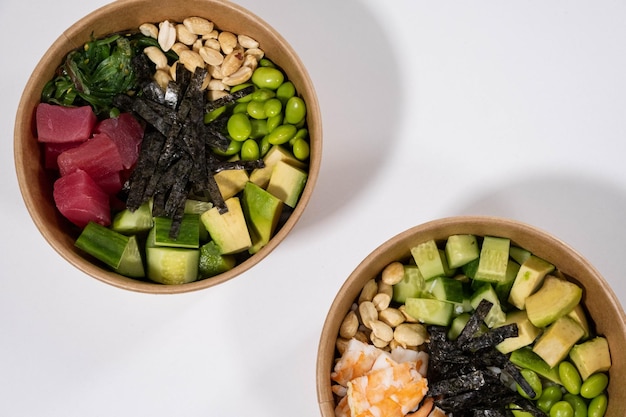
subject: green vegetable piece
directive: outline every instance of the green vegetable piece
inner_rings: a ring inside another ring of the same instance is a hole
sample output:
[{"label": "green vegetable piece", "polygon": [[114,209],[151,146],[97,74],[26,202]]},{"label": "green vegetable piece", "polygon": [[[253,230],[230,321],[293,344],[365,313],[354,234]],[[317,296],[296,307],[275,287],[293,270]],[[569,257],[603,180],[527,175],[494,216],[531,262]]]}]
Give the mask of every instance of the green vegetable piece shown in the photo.
[{"label": "green vegetable piece", "polygon": [[446,301],[458,304],[462,304],[464,300],[464,292],[462,283],[460,281],[450,278],[441,276],[443,277],[437,277],[426,282],[426,291],[433,295],[437,300]]},{"label": "green vegetable piece", "polygon": [[531,347],[524,347],[512,352],[509,358],[512,363],[522,368],[531,369],[541,376],[557,384],[562,384],[558,372],[557,368],[551,368],[542,358],[532,351]]},{"label": "green vegetable piece", "polygon": [[283,116],[282,112],[273,116],[269,115],[268,114],[267,122],[267,126],[268,132],[272,132],[275,128],[283,124]]},{"label": "green vegetable piece", "polygon": [[262,66],[257,67],[252,74],[251,81],[259,88],[266,88],[271,90],[275,90],[280,87],[284,80],[284,75],[279,69],[272,67]]},{"label": "green vegetable piece", "polygon": [[191,249],[168,247],[150,247],[149,244],[146,248],[146,254],[148,269],[148,278],[159,283],[169,285],[176,285],[183,284],[195,281],[198,277],[199,253],[199,249]]},{"label": "green vegetable piece", "polygon": [[244,141],[240,152],[242,160],[254,160],[259,159],[260,155],[260,151],[258,143],[253,139],[249,139]]},{"label": "green vegetable piece", "polygon": [[476,259],[469,262],[465,264],[461,267],[463,274],[470,278],[474,280],[476,272],[477,271],[480,259],[476,257]]},{"label": "green vegetable piece", "polygon": [[278,161],[275,165],[268,183],[266,191],[283,201],[288,207],[295,208],[307,182],[308,176],[307,172],[284,161]]},{"label": "green vegetable piece", "polygon": [[435,277],[444,275],[444,266],[436,243],[433,239],[428,241],[423,242],[411,248],[410,251],[413,258],[421,273],[426,281]]},{"label": "green vegetable piece", "polygon": [[599,395],[607,388],[609,380],[607,373],[597,373],[592,375],[583,382],[580,388],[580,395],[584,398],[591,399]]},{"label": "green vegetable piece", "polygon": [[494,283],[503,282],[505,279],[509,256],[510,239],[486,236],[483,240],[482,248],[481,248],[478,268],[475,275],[476,280]]},{"label": "green vegetable piece", "polygon": [[250,121],[247,115],[243,113],[235,113],[229,117],[227,124],[227,129],[228,133],[233,140],[237,141],[242,142],[249,138],[252,131],[252,126]]},{"label": "green vegetable piece", "polygon": [[453,319],[448,330],[447,336],[449,340],[456,340],[469,320],[471,316],[468,312],[464,312]]},{"label": "green vegetable piece", "polygon": [[214,121],[226,111],[226,106],[221,106],[205,114],[204,119],[204,124],[208,124]]},{"label": "green vegetable piece", "polygon": [[302,138],[297,138],[293,143],[292,147],[292,151],[295,157],[300,160],[304,161],[308,159],[310,155],[310,147],[309,142]]},{"label": "green vegetable piece", "polygon": [[115,215],[111,225],[111,229],[120,233],[128,235],[145,232],[151,229],[153,225],[153,218],[150,206],[148,202],[146,202],[133,212],[128,209],[125,209]]},{"label": "green vegetable piece", "polygon": [[551,385],[544,388],[542,394],[537,401],[537,407],[548,414],[553,405],[562,399],[562,392],[560,386],[556,385]]},{"label": "green vegetable piece", "polygon": [[[252,83],[244,83],[232,87],[230,90],[231,95],[232,94],[249,87],[253,85]],[[237,103],[246,103],[252,100],[252,94],[248,94],[244,96],[238,99],[237,98]]]},{"label": "green vegetable piece", "polygon": [[570,394],[579,395],[582,383],[582,379],[577,369],[571,362],[567,361],[562,361],[558,366],[559,377],[560,377],[563,386]]},{"label": "green vegetable piece", "polygon": [[521,310],[515,310],[506,314],[506,319],[503,325],[514,323],[517,325],[518,331],[518,336],[507,338],[496,346],[496,349],[502,353],[507,354],[525,346],[531,345],[541,332],[541,330],[533,325],[528,319],[525,311]]},{"label": "green vegetable piece", "polygon": [[226,157],[236,155],[240,152],[242,145],[243,141],[238,141],[234,139],[230,141],[229,145],[226,150],[221,150],[215,148],[211,150],[217,155]]},{"label": "green vegetable piece", "polygon": [[276,92],[267,88],[259,88],[251,94],[251,97],[253,101],[261,102],[265,102],[270,99],[274,98],[276,96]]},{"label": "green vegetable piece", "polygon": [[178,235],[175,239],[169,236],[172,223],[172,219],[165,217],[154,217],[154,231],[151,242],[155,246],[179,247],[186,248],[199,248],[199,232],[200,228],[199,221],[199,215],[188,213],[183,215]]},{"label": "green vegetable piece", "polygon": [[556,321],[547,328],[535,343],[532,350],[539,355],[550,367],[556,367],[567,355],[570,350],[574,345],[583,335],[583,331],[578,324],[567,316],[563,316]]},{"label": "green vegetable piece", "polygon": [[516,388],[518,392],[521,396],[525,398],[534,400],[539,398],[542,394],[542,381],[537,373],[529,369],[521,369],[520,372],[522,376],[529,384],[535,393],[535,397],[530,397],[522,388],[519,384],[516,384]]},{"label": "green vegetable piece", "polygon": [[212,208],[201,215],[201,220],[208,231],[212,239],[220,248],[222,254],[231,254],[241,252],[251,247],[252,243],[239,198],[237,197],[231,197],[225,201],[228,211],[222,214],[218,211],[217,207]]},{"label": "green vegetable piece", "polygon": [[526,299],[525,306],[529,319],[536,327],[545,327],[554,322],[571,311],[579,303],[582,298],[582,288],[572,282],[549,275],[545,278],[541,287],[533,294]]},{"label": "green vegetable piece", "polygon": [[295,125],[303,121],[306,115],[306,106],[304,100],[299,97],[296,96],[289,98],[285,106],[284,115],[285,113],[285,122]]},{"label": "green vegetable piece", "polygon": [[280,100],[276,98],[271,98],[264,102],[264,111],[265,113],[268,118],[273,117],[279,115],[282,111],[282,106],[283,106]]},{"label": "green vegetable piece", "polygon": [[453,235],[449,237],[446,242],[445,249],[448,265],[452,268],[458,268],[479,257],[480,252],[476,236],[467,234],[465,235]]},{"label": "green vegetable piece", "polygon": [[287,124],[283,124],[276,127],[268,133],[268,140],[270,144],[275,145],[282,145],[288,142],[294,137],[297,132],[297,128],[293,125]]},{"label": "green vegetable piece", "polygon": [[509,259],[507,264],[507,268],[505,276],[505,280],[501,282],[495,283],[494,288],[502,305],[508,304],[508,298],[513,284],[518,272],[519,272],[520,266],[518,263],[511,259]]},{"label": "green vegetable piece", "polygon": [[506,316],[501,306],[498,298],[492,285],[488,283],[482,283],[482,284],[471,297],[470,302],[473,308],[476,309],[482,300],[485,299],[489,301],[493,304],[484,321],[487,326],[491,328],[501,325],[506,321]]},{"label": "green vegetable piece", "polygon": [[250,134],[250,138],[255,139],[259,139],[263,137],[269,133],[267,125],[267,120],[261,119],[251,119],[250,121],[252,129]]},{"label": "green vegetable piece", "polygon": [[296,94],[296,90],[294,85],[291,81],[286,81],[277,88],[276,97],[284,104],[286,104],[288,100]]},{"label": "green vegetable piece", "polygon": [[587,409],[588,407],[586,402],[578,395],[574,395],[568,392],[564,394],[563,399],[569,403],[572,407],[574,412],[574,417],[587,417]]},{"label": "green vegetable piece", "polygon": [[263,119],[267,119],[267,115],[265,111],[265,107],[263,102],[253,101],[248,102],[246,109],[247,112],[250,117],[258,120]]},{"label": "green vegetable piece", "polygon": [[215,242],[211,241],[200,247],[199,264],[198,271],[200,279],[203,279],[212,277],[232,269],[236,264],[236,259],[234,255],[222,255],[218,245]]},{"label": "green vegetable piece", "polygon": [[608,371],[611,365],[611,359],[607,339],[599,336],[574,346],[570,351],[569,356],[570,360],[574,363],[580,374],[582,379],[585,380],[591,375],[597,372],[604,372]]},{"label": "green vegetable piece", "polygon": [[250,253],[255,253],[267,244],[273,235],[281,215],[283,207],[282,201],[252,182],[248,182],[244,188],[242,196],[242,203],[244,215],[249,228],[252,240],[252,246],[249,250]]},{"label": "green vegetable piece", "polygon": [[589,417],[602,417],[605,415],[608,405],[608,398],[606,394],[601,394],[591,400],[588,406],[588,410],[587,415]]},{"label": "green vegetable piece", "polygon": [[531,253],[531,252],[527,250],[514,245],[511,245],[509,249],[509,254],[511,258],[521,265],[522,264],[530,257]]},{"label": "green vegetable piece", "polygon": [[527,260],[522,263],[518,273],[512,286],[508,301],[514,306],[521,310],[525,308],[526,299],[542,284],[544,277],[556,268],[551,264],[538,257],[531,255]]},{"label": "green vegetable piece", "polygon": [[424,287],[425,281],[417,266],[409,265],[403,265],[404,273],[403,277],[401,281],[393,285],[393,291],[392,300],[398,303],[405,303],[407,298],[416,298],[420,296]]},{"label": "green vegetable piece", "polygon": [[405,310],[407,314],[423,323],[444,326],[448,326],[452,320],[453,310],[453,304],[435,299],[415,298],[407,298],[405,301]]},{"label": "green vegetable piece", "polygon": [[550,409],[549,414],[550,417],[574,417],[574,410],[572,406],[566,401],[557,401]]}]

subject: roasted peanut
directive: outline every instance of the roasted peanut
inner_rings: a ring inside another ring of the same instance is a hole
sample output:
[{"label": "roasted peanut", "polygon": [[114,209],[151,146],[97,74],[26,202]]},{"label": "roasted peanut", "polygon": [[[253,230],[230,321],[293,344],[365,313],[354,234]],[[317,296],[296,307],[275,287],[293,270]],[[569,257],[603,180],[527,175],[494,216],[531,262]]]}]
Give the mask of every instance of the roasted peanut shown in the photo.
[{"label": "roasted peanut", "polygon": [[388,294],[379,292],[373,297],[372,301],[376,308],[379,312],[384,310],[388,308],[391,302],[391,296]]},{"label": "roasted peanut", "polygon": [[255,48],[259,48],[259,44],[257,41],[250,37],[246,35],[241,35],[241,34],[237,36],[238,43],[243,47],[247,49]]},{"label": "roasted peanut", "polygon": [[222,63],[222,74],[227,77],[236,72],[242,65],[244,61],[244,54],[243,49],[236,48],[230,53],[225,56]]},{"label": "roasted peanut", "polygon": [[191,46],[199,38],[194,34],[189,31],[186,26],[182,24],[176,25],[176,30],[177,40],[182,43],[186,45]]},{"label": "roasted peanut", "polygon": [[225,54],[229,54],[234,50],[237,45],[237,38],[232,32],[222,31],[218,36],[218,40],[220,44],[222,52]]},{"label": "roasted peanut", "polygon": [[359,309],[358,309],[362,324],[371,330],[371,323],[376,320],[378,320],[378,312],[374,305],[371,301],[364,301],[359,304]]},{"label": "roasted peanut", "polygon": [[199,17],[195,16],[193,17],[189,17],[183,20],[183,24],[189,32],[193,34],[202,36],[210,34],[214,28],[214,23],[206,19]]},{"label": "roasted peanut", "polygon": [[205,63],[201,56],[198,53],[191,50],[186,50],[181,52],[179,56],[179,62],[185,66],[185,68],[191,72],[194,72],[197,67],[204,67]]},{"label": "roasted peanut", "polygon": [[358,318],[355,312],[350,310],[342,322],[340,328],[339,333],[341,337],[349,339],[355,336],[358,330],[359,324]]},{"label": "roasted peanut", "polygon": [[404,277],[404,267],[402,263],[398,262],[392,262],[384,268],[382,272],[381,281],[388,285],[394,285],[401,281]]},{"label": "roasted peanut", "polygon": [[400,310],[390,307],[379,312],[379,319],[390,326],[394,328],[396,327],[405,321],[405,317]]},{"label": "roasted peanut", "polygon": [[151,23],[145,23],[141,25],[140,25],[139,29],[141,33],[145,36],[151,37],[152,38],[157,39],[159,31],[159,30],[156,25],[155,25]]},{"label": "roasted peanut", "polygon": [[426,328],[422,325],[418,323],[403,323],[398,325],[393,332],[393,337],[401,346],[406,347],[418,346],[424,343],[428,338],[428,334]]},{"label": "roasted peanut", "polygon": [[155,64],[157,70],[162,69],[166,69],[168,66],[168,62],[167,58],[160,48],[153,46],[147,46],[143,51],[146,56]]},{"label": "roasted peanut", "polygon": [[387,343],[388,344],[394,337],[394,330],[390,326],[379,320],[373,320],[371,323],[372,334],[379,339]]},{"label": "roasted peanut", "polygon": [[198,52],[205,62],[209,65],[217,66],[221,65],[224,59],[223,55],[217,50],[212,48],[205,45],[205,46],[201,47]]},{"label": "roasted peanut", "polygon": [[165,20],[159,24],[159,30],[157,38],[159,44],[162,50],[166,52],[170,50],[173,45],[176,41],[176,29],[174,25],[169,21]]},{"label": "roasted peanut", "polygon": [[367,281],[362,289],[358,299],[359,304],[364,301],[371,301],[378,292],[378,285],[374,279],[370,279],[372,280]]}]

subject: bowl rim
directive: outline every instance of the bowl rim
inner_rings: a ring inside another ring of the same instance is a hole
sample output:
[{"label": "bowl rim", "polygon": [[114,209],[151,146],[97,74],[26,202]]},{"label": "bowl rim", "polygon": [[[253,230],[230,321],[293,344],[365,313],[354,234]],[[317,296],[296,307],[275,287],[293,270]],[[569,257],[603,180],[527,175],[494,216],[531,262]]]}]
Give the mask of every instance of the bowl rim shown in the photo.
[{"label": "bowl rim", "polygon": [[[79,270],[96,279],[119,288],[138,292],[164,294],[183,293],[208,288],[222,283],[242,274],[264,259],[286,238],[302,215],[312,196],[319,175],[322,151],[322,124],[318,98],[311,78],[305,66],[293,48],[279,32],[263,19],[244,7],[226,0],[186,0],[187,9],[203,10],[194,14],[206,17],[215,22],[218,28],[228,27],[230,21],[219,17],[224,15],[248,20],[254,23],[251,30],[265,38],[273,51],[280,48],[280,58],[270,56],[281,68],[285,62],[297,73],[288,74],[290,80],[297,82],[298,92],[303,95],[307,104],[307,125],[314,129],[309,129],[311,150],[307,183],[295,208],[288,219],[261,250],[232,269],[216,276],[186,284],[166,285],[128,278],[92,263],[75,251],[67,250],[67,243],[51,229],[37,207],[38,198],[36,191],[28,185],[28,180],[43,175],[32,173],[33,167],[28,167],[25,142],[20,139],[28,137],[28,132],[33,132],[34,106],[40,100],[33,100],[34,95],[40,96],[36,81],[51,78],[45,76],[53,64],[72,49],[82,46],[86,40],[85,33],[89,33],[91,28],[128,8],[132,10],[153,5],[150,0],[117,0],[97,8],[77,21],[68,28],[54,41],[35,67],[26,84],[19,103],[14,126],[14,159],[19,188],[26,207],[39,232],[58,254]],[[177,0],[164,0],[159,6],[169,5],[169,10],[179,6]],[[116,22],[114,32],[122,24]],[[103,36],[113,31],[109,31],[96,36]]]},{"label": "bowl rim", "polygon": [[[341,320],[356,298],[366,280],[379,274],[383,267],[391,261],[408,257],[410,247],[433,238],[439,240],[456,233],[473,233],[480,236],[486,235],[508,237],[516,244],[525,247],[542,246],[542,250],[538,251],[537,256],[545,255],[543,246],[553,249],[558,253],[565,254],[576,268],[580,268],[586,278],[596,281],[608,304],[604,304],[601,308],[617,312],[618,318],[611,324],[617,327],[613,333],[619,336],[612,339],[607,338],[613,356],[626,341],[626,313],[609,284],[594,266],[575,249],[559,238],[538,227],[515,219],[496,216],[470,215],[462,215],[440,218],[422,223],[405,230],[388,239],[366,255],[340,286],[331,304],[324,320],[318,343],[316,362],[316,389],[319,408],[322,416],[327,417],[334,416],[335,400],[331,390],[330,375],[334,358],[335,346]],[[621,403],[626,402],[626,393],[617,390],[614,383],[609,385],[609,398],[619,397]],[[615,410],[615,405],[609,399],[609,408],[606,415],[623,415],[626,411],[626,404],[620,404],[621,410]],[[564,261],[560,260],[555,265],[571,279],[582,274],[574,275],[568,268],[564,271],[559,266]],[[494,226],[504,227],[499,233],[493,233]],[[397,258],[397,254],[404,255]]]}]

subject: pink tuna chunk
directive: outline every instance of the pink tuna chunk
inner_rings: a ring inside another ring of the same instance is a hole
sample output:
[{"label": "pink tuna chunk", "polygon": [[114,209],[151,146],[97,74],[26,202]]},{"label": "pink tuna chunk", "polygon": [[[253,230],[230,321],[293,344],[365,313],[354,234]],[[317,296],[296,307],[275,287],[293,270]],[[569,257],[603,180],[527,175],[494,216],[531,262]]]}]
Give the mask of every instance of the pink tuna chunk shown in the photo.
[{"label": "pink tuna chunk", "polygon": [[41,142],[52,142],[56,143],[67,142],[74,142],[84,140],[90,137],[97,120],[96,116],[90,106],[70,107],[45,103],[41,103],[37,105],[36,114],[36,124],[38,140]]},{"label": "pink tuna chunk", "polygon": [[122,113],[117,117],[103,120],[96,125],[94,129],[94,133],[103,133],[109,136],[118,147],[121,155],[124,168],[128,169],[134,166],[138,158],[139,153],[144,131],[143,127],[136,118],[129,113]]},{"label": "pink tuna chunk", "polygon": [[[113,140],[105,134],[98,134],[77,147],[73,148],[61,153],[57,160],[61,176],[67,175],[80,169],[84,171],[98,184],[102,187],[109,189],[105,184],[110,184],[111,178],[117,177],[121,187],[121,179],[119,179],[119,171],[123,170],[123,165],[120,153]],[[119,191],[117,188],[113,193]]]},{"label": "pink tuna chunk", "polygon": [[107,193],[103,191],[85,171],[81,170],[77,170],[60,178],[55,181],[54,186],[53,195],[56,206],[63,216],[76,225],[80,227],[84,227],[91,221],[107,226],[111,224],[109,197]]},{"label": "pink tuna chunk", "polygon": [[44,148],[44,160],[45,168],[58,170],[58,166],[57,159],[60,154],[65,151],[76,147],[85,142],[85,140],[81,140],[83,141],[60,143],[46,143],[42,145]]}]

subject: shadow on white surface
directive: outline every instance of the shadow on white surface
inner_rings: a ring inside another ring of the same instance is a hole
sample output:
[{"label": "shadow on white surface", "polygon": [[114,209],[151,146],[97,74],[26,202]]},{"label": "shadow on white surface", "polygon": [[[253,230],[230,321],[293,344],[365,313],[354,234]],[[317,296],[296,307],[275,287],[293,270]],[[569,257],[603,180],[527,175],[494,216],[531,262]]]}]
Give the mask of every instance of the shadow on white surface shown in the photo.
[{"label": "shadow on white surface", "polygon": [[551,174],[543,176],[539,175],[527,177],[476,196],[475,200],[457,206],[458,214],[469,214],[492,215],[517,219],[540,228],[554,235],[568,244],[595,265],[598,270],[610,284],[623,306],[626,301],[626,284],[623,280],[623,260],[626,202],[626,190],[604,181],[570,175],[558,175]]}]

